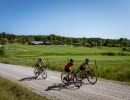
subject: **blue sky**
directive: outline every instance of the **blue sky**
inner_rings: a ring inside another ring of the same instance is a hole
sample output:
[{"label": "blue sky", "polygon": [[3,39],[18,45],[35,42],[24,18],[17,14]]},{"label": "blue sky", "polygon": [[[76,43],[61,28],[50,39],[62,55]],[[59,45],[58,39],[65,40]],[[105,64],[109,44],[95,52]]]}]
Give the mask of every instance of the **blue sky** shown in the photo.
[{"label": "blue sky", "polygon": [[13,34],[22,35],[45,35],[54,34],[62,36],[73,37],[86,37],[88,38],[93,37],[110,38],[115,39],[122,38],[126,38],[130,39],[130,0],[0,0],[0,32],[5,32]]}]

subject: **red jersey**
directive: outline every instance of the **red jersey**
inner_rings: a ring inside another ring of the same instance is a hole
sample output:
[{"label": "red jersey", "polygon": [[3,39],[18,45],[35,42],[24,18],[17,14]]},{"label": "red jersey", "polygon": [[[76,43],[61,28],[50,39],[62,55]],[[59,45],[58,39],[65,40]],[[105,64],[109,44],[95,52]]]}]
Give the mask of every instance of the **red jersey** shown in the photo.
[{"label": "red jersey", "polygon": [[68,69],[74,65],[75,64],[69,63],[64,67],[67,69]]}]

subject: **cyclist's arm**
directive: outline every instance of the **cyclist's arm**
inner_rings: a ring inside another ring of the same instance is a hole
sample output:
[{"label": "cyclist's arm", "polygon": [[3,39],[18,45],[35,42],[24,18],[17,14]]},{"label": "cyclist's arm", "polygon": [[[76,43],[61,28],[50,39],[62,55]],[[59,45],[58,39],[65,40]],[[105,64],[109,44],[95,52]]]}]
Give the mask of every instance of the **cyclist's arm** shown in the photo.
[{"label": "cyclist's arm", "polygon": [[44,62],[45,61],[41,60],[41,63],[44,64]]},{"label": "cyclist's arm", "polygon": [[72,71],[76,70],[75,66],[71,66],[73,67],[70,67],[71,72]]},{"label": "cyclist's arm", "polygon": [[85,68],[87,69],[88,72],[90,70],[88,68],[85,64]]},{"label": "cyclist's arm", "polygon": [[43,64],[44,66],[44,61],[42,60],[41,59],[40,66],[41,68],[42,66]]},{"label": "cyclist's arm", "polygon": [[89,66],[88,70],[89,68],[92,72],[93,71],[92,67],[88,64],[88,68]]}]

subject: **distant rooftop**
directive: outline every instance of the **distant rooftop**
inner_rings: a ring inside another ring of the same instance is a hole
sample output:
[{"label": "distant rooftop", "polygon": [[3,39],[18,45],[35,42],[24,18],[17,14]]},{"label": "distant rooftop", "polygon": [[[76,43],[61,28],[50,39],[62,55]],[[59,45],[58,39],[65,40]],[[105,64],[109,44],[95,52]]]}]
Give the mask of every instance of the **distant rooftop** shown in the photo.
[{"label": "distant rooftop", "polygon": [[45,43],[42,41],[32,41],[29,43],[36,44]]}]

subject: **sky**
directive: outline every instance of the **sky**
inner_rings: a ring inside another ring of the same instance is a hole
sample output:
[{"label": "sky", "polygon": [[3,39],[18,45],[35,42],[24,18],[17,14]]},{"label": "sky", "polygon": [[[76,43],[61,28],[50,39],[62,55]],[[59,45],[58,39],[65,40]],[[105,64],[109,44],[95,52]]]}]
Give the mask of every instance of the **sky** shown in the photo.
[{"label": "sky", "polygon": [[130,0],[0,0],[0,33],[3,32],[19,35],[47,35],[52,34],[69,37],[78,37],[95,38],[99,38],[97,37],[104,38],[117,39],[122,38],[126,38],[130,39]]}]

